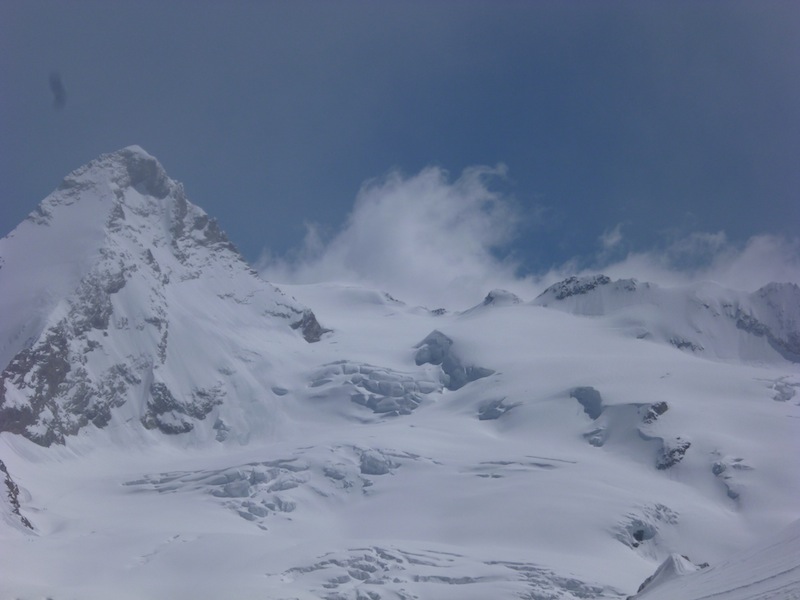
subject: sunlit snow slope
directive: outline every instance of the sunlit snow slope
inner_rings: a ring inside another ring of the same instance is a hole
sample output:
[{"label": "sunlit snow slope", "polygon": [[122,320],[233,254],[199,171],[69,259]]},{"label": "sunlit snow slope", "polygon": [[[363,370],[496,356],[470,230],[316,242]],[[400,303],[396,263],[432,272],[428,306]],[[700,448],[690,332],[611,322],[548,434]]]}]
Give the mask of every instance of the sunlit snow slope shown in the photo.
[{"label": "sunlit snow slope", "polygon": [[[0,598],[108,598],[543,599],[626,598],[667,561],[642,598],[666,598],[677,583],[735,571],[742,585],[786,568],[775,553],[758,551],[762,539],[800,519],[800,369],[793,353],[797,335],[796,285],[775,285],[750,294],[706,286],[679,289],[598,278],[564,281],[534,300],[495,290],[469,311],[428,310],[364,287],[341,283],[272,287],[249,270],[221,232],[143,150],[132,147],[98,160],[77,171],[0,245],[3,360],[0,449],[6,493],[0,503]],[[777,600],[797,598],[800,583],[791,574]],[[798,536],[780,540],[784,555],[799,556]],[[734,561],[751,546],[759,561]],[[711,565],[679,578],[673,574]]]}]

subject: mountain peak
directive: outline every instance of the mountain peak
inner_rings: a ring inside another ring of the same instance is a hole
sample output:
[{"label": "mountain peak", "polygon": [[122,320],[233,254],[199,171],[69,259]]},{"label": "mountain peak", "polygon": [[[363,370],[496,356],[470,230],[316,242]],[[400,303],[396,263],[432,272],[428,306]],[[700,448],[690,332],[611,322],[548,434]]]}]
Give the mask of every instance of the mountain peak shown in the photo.
[{"label": "mountain peak", "polygon": [[[152,235],[151,244],[157,246],[168,241],[176,258],[185,263],[193,247],[199,246],[232,252],[236,260],[243,260],[236,249],[214,219],[209,217],[203,210],[188,201],[182,184],[170,178],[158,160],[139,146],[133,145],[101,156],[74,171],[65,177],[58,189],[41,203],[28,219],[36,224],[50,224],[59,207],[83,204],[87,213],[80,216],[84,226],[93,221],[95,229],[103,231],[95,237],[102,238],[117,235],[140,238]],[[78,210],[71,208],[66,212],[75,217]]]},{"label": "mountain peak", "polygon": [[[102,428],[115,422],[132,422],[166,433],[188,433],[209,416],[217,423],[240,422],[245,436],[250,420],[237,400],[243,389],[251,389],[254,397],[271,388],[271,367],[252,353],[242,362],[224,353],[232,336],[267,337],[286,348],[303,340],[292,330],[299,330],[306,342],[317,341],[325,332],[312,311],[257,276],[214,220],[187,199],[182,185],[170,178],[156,159],[136,145],[103,155],[69,174],[59,188],[44,200],[30,217],[0,242],[0,314],[4,315],[0,330],[0,431],[12,431],[44,445],[62,441],[90,425]],[[210,424],[195,433],[209,436]]]},{"label": "mountain peak", "polygon": [[519,304],[523,301],[515,294],[509,291],[502,289],[492,289],[484,299],[482,304],[485,306],[491,305],[496,306],[501,306]]},{"label": "mountain peak", "polygon": [[[609,287],[617,291],[635,291],[640,283],[635,279],[624,279],[614,280],[603,274],[587,276],[572,276],[550,286],[535,299],[535,303],[546,306],[548,301],[554,300],[559,301],[572,297],[586,295],[598,288]],[[645,287],[649,285],[644,283]]]},{"label": "mountain peak", "polygon": [[96,184],[107,180],[119,189],[134,188],[141,193],[161,199],[165,198],[176,184],[168,176],[158,160],[139,146],[132,145],[111,153],[105,154],[69,174],[60,185],[59,190],[70,190],[74,188],[84,188],[88,185]]}]

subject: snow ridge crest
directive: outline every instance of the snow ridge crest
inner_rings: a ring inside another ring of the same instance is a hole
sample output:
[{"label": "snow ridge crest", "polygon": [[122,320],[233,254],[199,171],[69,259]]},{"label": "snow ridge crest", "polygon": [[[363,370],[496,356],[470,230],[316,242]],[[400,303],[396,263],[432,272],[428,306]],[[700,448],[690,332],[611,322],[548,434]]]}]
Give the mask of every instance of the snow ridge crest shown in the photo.
[{"label": "snow ridge crest", "polygon": [[177,184],[170,179],[157,159],[138,146],[132,145],[112,153],[105,154],[81,167],[66,176],[58,190],[70,190],[76,188],[83,188],[108,180],[122,190],[131,187],[135,188],[142,193],[161,199],[165,198]]},{"label": "snow ridge crest", "polygon": [[[222,408],[230,392],[252,382],[249,371],[258,370],[256,395],[270,387],[267,368],[258,351],[245,351],[231,339],[255,331],[286,344],[297,343],[297,329],[306,342],[318,341],[325,332],[312,311],[261,279],[246,263],[215,221],[187,199],[182,185],[170,179],[158,161],[136,145],[103,156],[72,172],[32,215],[0,243],[4,267],[0,273],[0,312],[9,316],[0,327],[0,368],[0,430],[20,434],[44,446],[60,442],[91,425],[101,429],[114,422],[115,416],[167,434],[190,433],[208,416],[221,422],[245,418],[233,407]],[[218,349],[230,346],[252,358],[238,365]],[[63,279],[55,283],[48,269]],[[185,361],[187,351],[193,353],[194,361]]]}]

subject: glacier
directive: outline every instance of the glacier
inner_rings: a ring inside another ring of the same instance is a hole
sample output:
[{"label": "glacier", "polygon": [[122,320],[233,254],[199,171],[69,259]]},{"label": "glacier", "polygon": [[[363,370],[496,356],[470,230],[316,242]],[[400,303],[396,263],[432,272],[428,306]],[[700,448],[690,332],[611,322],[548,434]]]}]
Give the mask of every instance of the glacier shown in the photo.
[{"label": "glacier", "polygon": [[566,279],[532,299],[495,289],[468,311],[421,307],[350,281],[276,286],[263,280],[247,265],[223,231],[144,150],[135,145],[101,157],[74,172],[0,243],[0,473],[0,598],[319,598],[330,600],[525,598],[529,599],[650,598],[741,600],[800,598],[800,452],[799,290],[796,283],[774,283],[757,290],[729,290],[712,283],[678,287],[599,276]]}]

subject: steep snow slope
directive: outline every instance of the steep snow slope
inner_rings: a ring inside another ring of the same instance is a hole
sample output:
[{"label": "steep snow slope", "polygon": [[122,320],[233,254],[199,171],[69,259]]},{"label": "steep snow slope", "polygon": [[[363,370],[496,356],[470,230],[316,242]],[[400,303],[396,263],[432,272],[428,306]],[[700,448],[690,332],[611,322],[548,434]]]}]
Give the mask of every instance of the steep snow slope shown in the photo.
[{"label": "steep snow slope", "polygon": [[796,521],[777,534],[773,534],[769,540],[739,553],[719,564],[706,569],[690,569],[683,572],[673,571],[665,576],[654,580],[635,596],[636,600],[699,600],[709,598],[717,600],[795,600],[800,598],[800,521]]},{"label": "steep snow slope", "polygon": [[[304,344],[290,329],[300,327],[308,340],[317,340],[322,331],[311,312],[257,277],[244,262],[213,220],[186,199],[182,186],[169,179],[155,159],[136,146],[102,157],[71,174],[20,226],[0,242],[3,267],[0,271],[0,307],[3,317],[0,387],[0,429],[21,434],[47,446],[90,425],[117,428],[132,420],[167,433],[183,433],[194,430],[199,438],[223,434],[235,424],[240,437],[262,427],[261,406],[249,411],[248,405],[268,403],[268,371],[279,367],[280,355]],[[205,418],[207,427],[196,427]]]},{"label": "steep snow slope", "polygon": [[[182,407],[199,407],[197,392],[220,384],[224,394],[204,418],[173,408],[168,421],[150,428],[146,412],[159,388],[137,383],[113,392],[107,425],[91,423],[45,447],[37,436],[17,434],[0,411],[0,453],[18,503],[0,504],[0,598],[309,598],[341,599],[626,598],[673,553],[715,565],[800,517],[798,365],[773,352],[763,361],[718,360],[637,339],[610,314],[590,318],[528,303],[497,289],[473,309],[460,313],[411,306],[378,291],[347,284],[283,286],[285,297],[253,276],[229,248],[185,242],[193,266],[184,265],[174,249],[168,211],[129,212],[139,234],[120,241],[131,256],[142,256],[146,244],[170,282],[161,284],[140,262],[119,290],[110,294],[109,327],[77,327],[71,314],[88,315],[106,300],[80,302],[69,290],[43,322],[39,336],[63,321],[69,366],[85,368],[93,383],[107,364],[135,365],[133,348],[151,358],[154,382],[163,382]],[[657,303],[640,316],[642,327],[683,326],[687,314]],[[312,324],[308,305],[330,331],[309,345],[290,326]],[[165,361],[159,357],[159,328],[145,320],[155,306],[165,307],[158,317],[168,331]],[[792,319],[753,313],[777,337],[786,336]],[[76,388],[65,377],[53,402],[60,409]],[[156,197],[125,185],[124,199],[158,203]],[[746,294],[720,290],[707,295],[719,305]],[[769,304],[792,309],[792,290],[783,305],[768,291]],[[86,354],[71,350],[91,341],[101,344]],[[272,314],[277,303],[287,306],[285,319]],[[112,226],[102,237],[107,246],[117,235]],[[90,260],[78,283],[100,264]],[[192,424],[184,433],[163,424]],[[128,328],[114,325],[120,315],[129,318]],[[143,329],[130,325],[139,314]]]}]

